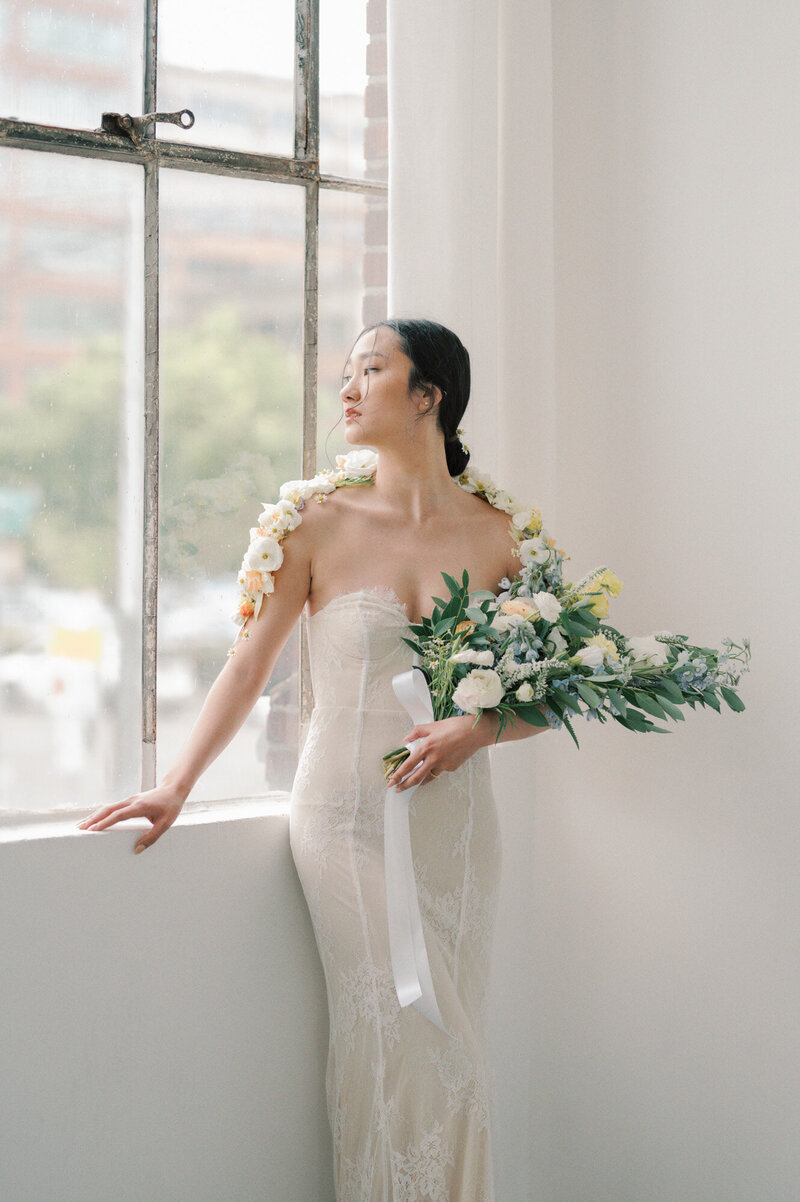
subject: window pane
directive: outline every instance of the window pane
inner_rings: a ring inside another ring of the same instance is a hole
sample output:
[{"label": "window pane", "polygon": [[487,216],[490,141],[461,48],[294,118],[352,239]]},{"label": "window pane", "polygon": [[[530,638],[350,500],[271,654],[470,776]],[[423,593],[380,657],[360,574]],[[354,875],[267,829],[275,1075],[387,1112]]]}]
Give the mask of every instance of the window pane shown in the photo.
[{"label": "window pane", "polygon": [[336,455],[351,449],[345,440],[339,391],[344,363],[354,340],[362,327],[386,316],[386,200],[384,196],[370,197],[321,189],[320,196],[319,296],[319,338],[318,468],[334,466]]},{"label": "window pane", "polygon": [[160,137],[198,144],[265,153],[294,154],[294,2],[289,0],[264,5],[255,0],[228,0],[223,8],[193,4],[188,0],[159,0],[159,55],[158,84],[159,110],[166,111],[188,108],[195,114],[195,123],[189,133],[158,126]]},{"label": "window pane", "polygon": [[[298,187],[169,170],[162,172],[161,449],[158,767],[163,774],[181,746],[238,630],[230,617],[238,600],[236,577],[262,502],[276,499],[281,482],[300,476],[304,192]],[[241,796],[289,786],[295,769],[297,707],[297,632],[283,651],[265,695],[234,740],[196,786],[192,798]]]},{"label": "window pane", "polygon": [[0,151],[3,199],[0,215],[0,273],[6,285],[0,311],[0,694],[3,768],[0,807],[31,810],[100,805],[138,790],[141,776],[140,703],[142,401],[143,393],[142,264],[142,181],[139,167],[9,149]]},{"label": "window pane", "polygon": [[63,0],[56,6],[34,0],[0,0],[0,116],[73,128],[99,128],[103,111],[140,113],[142,97],[144,0],[119,0],[113,5],[97,5],[88,0]]},{"label": "window pane", "polygon": [[387,179],[388,149],[386,50],[386,0],[320,0],[320,165],[322,172],[354,178],[369,178],[383,180]]}]

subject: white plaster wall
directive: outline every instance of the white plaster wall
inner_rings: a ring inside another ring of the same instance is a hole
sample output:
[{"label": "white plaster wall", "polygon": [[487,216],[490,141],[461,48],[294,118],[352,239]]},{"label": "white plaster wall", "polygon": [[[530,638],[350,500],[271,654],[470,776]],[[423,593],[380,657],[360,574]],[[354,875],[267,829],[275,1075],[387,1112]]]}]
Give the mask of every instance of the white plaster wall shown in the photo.
[{"label": "white plaster wall", "polygon": [[0,1198],[5,1202],[320,1202],[333,1201],[323,1075],[328,1041],[324,985],[305,904],[290,858],[286,806],[260,802],[185,811],[165,837],[141,856],[132,854],[138,822],[96,835],[74,830],[75,816],[21,830],[0,829],[0,966]]}]

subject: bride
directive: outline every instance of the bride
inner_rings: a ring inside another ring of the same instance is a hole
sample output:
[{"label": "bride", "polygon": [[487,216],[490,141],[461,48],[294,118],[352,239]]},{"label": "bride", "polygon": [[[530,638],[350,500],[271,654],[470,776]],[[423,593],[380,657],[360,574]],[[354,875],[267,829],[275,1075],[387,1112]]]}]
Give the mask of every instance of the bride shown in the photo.
[{"label": "bride", "polygon": [[[496,714],[464,715],[414,726],[394,696],[391,679],[413,665],[413,654],[403,641],[407,625],[429,612],[445,571],[458,579],[467,568],[472,590],[499,590],[498,581],[519,571],[508,515],[458,484],[469,457],[456,432],[470,395],[469,355],[455,333],[431,321],[394,319],[363,330],[348,357],[341,392],[347,442],[378,452],[377,468],[362,486],[337,488],[304,505],[301,522],[282,542],[284,557],[271,591],[217,678],[181,753],[158,787],[97,810],[78,826],[96,832],[128,818],[146,816],[153,826],[137,840],[136,853],[151,847],[172,824],[201,774],[231,740],[267,684],[279,653],[303,612],[308,640],[315,705],[292,789],[290,824],[291,849],[308,905],[325,974],[330,1022],[327,1091],[337,1202],[492,1202],[489,1107],[483,1023],[500,854],[487,750],[492,743],[533,736],[547,727],[508,725],[499,738]],[[413,751],[391,781],[399,792],[421,785],[409,805],[414,871],[431,973],[444,1030],[411,1006],[400,1007],[394,986],[388,940],[383,835],[383,753],[414,740]]]}]

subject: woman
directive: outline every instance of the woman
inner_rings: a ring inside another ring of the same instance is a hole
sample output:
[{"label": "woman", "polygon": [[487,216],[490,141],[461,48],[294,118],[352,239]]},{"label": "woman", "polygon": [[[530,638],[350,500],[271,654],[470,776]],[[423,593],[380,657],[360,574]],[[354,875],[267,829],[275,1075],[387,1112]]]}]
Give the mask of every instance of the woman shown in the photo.
[{"label": "woman", "polygon": [[[392,692],[392,678],[411,667],[414,655],[401,638],[441,592],[443,570],[458,578],[466,567],[472,589],[497,590],[500,579],[518,573],[508,516],[456,483],[469,458],[456,433],[470,389],[469,357],[458,337],[437,323],[396,319],[365,329],[351,350],[341,392],[348,444],[376,449],[379,462],[369,487],[338,488],[303,509],[302,522],[285,540],[273,590],[218,677],[183,750],[159,787],[97,811],[79,826],[98,831],[126,818],[145,815],[153,826],[138,842],[137,853],[152,845],[174,821],[200,774],[232,738],[266,685],[280,650],[305,607],[315,705],[292,791],[290,840],[325,971],[331,1024],[327,1084],[338,1202],[490,1202],[492,1194],[482,1022],[499,866],[497,823],[486,749],[498,736],[495,715],[458,716],[413,727]],[[383,753],[412,740],[416,745],[392,782],[399,791],[424,783],[409,804],[414,867],[434,987],[445,1031],[412,1007],[400,1008],[394,988],[388,943],[383,845]],[[518,723],[505,729],[499,741],[536,735],[541,728]]]}]

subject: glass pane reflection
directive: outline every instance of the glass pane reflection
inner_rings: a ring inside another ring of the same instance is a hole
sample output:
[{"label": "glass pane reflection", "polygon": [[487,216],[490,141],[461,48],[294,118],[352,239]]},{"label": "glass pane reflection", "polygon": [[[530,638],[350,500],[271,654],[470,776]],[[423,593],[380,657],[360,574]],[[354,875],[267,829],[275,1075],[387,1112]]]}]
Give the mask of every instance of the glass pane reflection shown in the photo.
[{"label": "glass pane reflection", "polygon": [[118,0],[112,5],[98,5],[91,0],[62,0],[57,6],[38,0],[4,0],[0,7],[0,116],[73,128],[99,129],[103,111],[141,113],[143,58],[144,0]]},{"label": "glass pane reflection", "polygon": [[[162,774],[174,759],[238,630],[230,618],[238,599],[236,577],[262,502],[276,499],[281,482],[300,476],[302,413],[303,190],[298,187],[167,170],[162,174],[161,451],[158,767]],[[250,795],[290,786],[296,763],[297,685],[297,632],[283,650],[266,692],[235,739],[201,779],[192,794],[193,799]]]},{"label": "glass pane reflection", "polygon": [[320,193],[319,296],[318,465],[320,469],[334,466],[336,455],[350,450],[345,438],[340,397],[341,377],[347,354],[362,326],[386,316],[385,196],[370,197],[322,189]]},{"label": "glass pane reflection", "polygon": [[0,272],[6,284],[0,311],[0,688],[2,755],[0,808],[28,810],[96,806],[131,793],[140,785],[140,670],[142,410],[142,181],[139,167],[7,149],[2,152],[3,206],[0,216]]},{"label": "glass pane reflection", "polygon": [[169,111],[187,107],[193,111],[196,121],[189,134],[160,125],[160,138],[239,150],[292,155],[294,144],[294,3],[290,0],[264,5],[255,0],[228,0],[223,9],[193,4],[186,0],[159,0],[159,57],[158,80],[159,110]]}]

